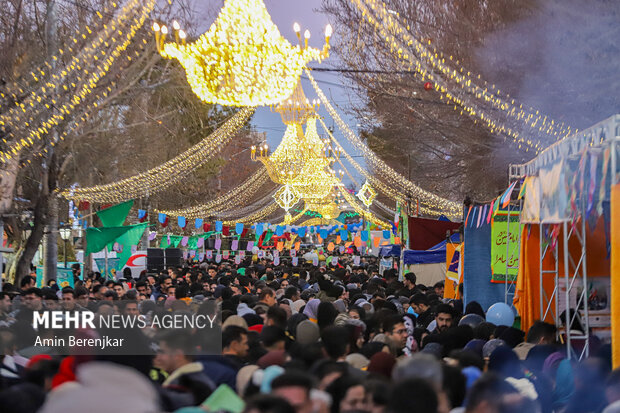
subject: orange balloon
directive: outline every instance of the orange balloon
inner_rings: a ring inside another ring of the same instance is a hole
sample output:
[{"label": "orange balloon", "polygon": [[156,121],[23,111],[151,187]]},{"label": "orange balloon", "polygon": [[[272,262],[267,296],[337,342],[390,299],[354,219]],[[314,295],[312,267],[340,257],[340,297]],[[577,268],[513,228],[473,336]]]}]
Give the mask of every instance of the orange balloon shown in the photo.
[{"label": "orange balloon", "polygon": [[378,248],[380,244],[381,239],[378,237],[373,237],[373,244],[375,248]]},{"label": "orange balloon", "polygon": [[331,252],[334,250],[335,246],[333,242],[330,242],[327,247],[327,249],[330,253]]},{"label": "orange balloon", "polygon": [[361,236],[356,236],[354,239],[354,245],[358,248],[359,248],[363,245],[362,244]]}]

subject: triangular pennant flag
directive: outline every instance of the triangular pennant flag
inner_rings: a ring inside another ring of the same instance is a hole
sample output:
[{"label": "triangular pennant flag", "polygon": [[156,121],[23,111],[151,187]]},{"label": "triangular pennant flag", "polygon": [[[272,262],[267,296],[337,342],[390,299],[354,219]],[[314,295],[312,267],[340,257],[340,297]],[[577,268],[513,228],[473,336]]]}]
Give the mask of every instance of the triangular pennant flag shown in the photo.
[{"label": "triangular pennant flag", "polygon": [[388,230],[383,230],[382,233],[383,239],[389,239],[390,237],[390,231]]},{"label": "triangular pennant flag", "polygon": [[506,208],[510,202],[512,193],[518,181],[514,181],[502,195],[500,199],[500,202],[502,206],[502,208]]},{"label": "triangular pennant flag", "polygon": [[223,226],[222,230],[222,234],[225,236],[229,236],[230,234],[230,226],[225,226],[227,225]]},{"label": "triangular pennant flag", "polygon": [[119,271],[124,267],[132,255],[132,248],[136,247],[143,235],[145,230],[148,228],[148,223],[142,223],[136,225],[126,226],[130,229],[123,234],[123,235],[116,239],[116,243],[122,246],[121,251],[117,253],[117,260],[116,270]]},{"label": "triangular pennant flag", "polygon": [[102,210],[97,212],[96,213],[104,227],[119,227],[123,225],[127,216],[133,205],[133,200],[131,200]]},{"label": "triangular pennant flag", "polygon": [[252,250],[254,246],[254,242],[252,241],[248,241],[246,248],[246,251],[252,251]]},{"label": "triangular pennant flag", "polygon": [[203,230],[205,233],[210,231],[211,227],[211,223],[207,222],[206,221],[203,225]]},{"label": "triangular pennant flag", "polygon": [[188,243],[189,237],[187,236],[183,236],[181,240],[181,245],[184,247],[186,247]]},{"label": "triangular pennant flag", "polygon": [[201,218],[196,218],[195,221],[195,227],[196,229],[200,229],[203,225],[203,219]]},{"label": "triangular pennant flag", "polygon": [[152,232],[150,232],[148,239],[150,241],[156,240],[155,239],[157,235],[158,234],[154,231]]},{"label": "triangular pennant flag", "polygon": [[233,239],[235,240],[232,240],[231,245],[231,250],[236,251],[238,249],[238,245],[239,241],[237,239]]},{"label": "triangular pennant flag", "polygon": [[202,248],[204,245],[204,237],[200,236],[199,238],[198,236],[197,243],[197,248]]},{"label": "triangular pennant flag", "polygon": [[276,234],[279,238],[280,237],[284,234],[284,227],[279,225],[276,228]]},{"label": "triangular pennant flag", "polygon": [[220,250],[221,248],[222,240],[219,238],[215,240],[215,244],[214,246],[216,250]]},{"label": "triangular pennant flag", "polygon": [[467,227],[469,219],[470,214],[472,210],[472,206],[470,205],[468,209],[468,211],[465,222],[465,227]]},{"label": "triangular pennant flag", "polygon": [[[132,228],[132,226],[119,226],[117,227],[99,228],[91,227],[87,229],[86,234],[87,245],[86,250],[86,255],[100,251]],[[146,224],[138,224],[142,226]]]},{"label": "triangular pennant flag", "polygon": [[298,257],[292,257],[292,264],[293,266],[297,266],[298,264]]},{"label": "triangular pennant flag", "polygon": [[369,230],[365,230],[361,232],[361,241],[366,242],[369,240],[369,235],[370,231]]},{"label": "triangular pennant flag", "polygon": [[489,224],[492,216],[493,208],[495,200],[493,200],[489,208],[487,217],[486,218],[486,223]]},{"label": "triangular pennant flag", "polygon": [[206,258],[210,260],[211,258],[212,260],[213,255],[213,251],[211,250],[207,250],[206,253]]},{"label": "triangular pennant flag", "polygon": [[158,221],[160,224],[164,224],[165,223],[167,218],[166,214],[162,213],[158,213]]},{"label": "triangular pennant flag", "polygon": [[256,235],[259,236],[264,232],[263,228],[263,224],[257,224],[255,230]]},{"label": "triangular pennant flag", "polygon": [[221,221],[216,221],[215,224],[215,231],[218,232],[222,232],[223,228],[223,222]]}]

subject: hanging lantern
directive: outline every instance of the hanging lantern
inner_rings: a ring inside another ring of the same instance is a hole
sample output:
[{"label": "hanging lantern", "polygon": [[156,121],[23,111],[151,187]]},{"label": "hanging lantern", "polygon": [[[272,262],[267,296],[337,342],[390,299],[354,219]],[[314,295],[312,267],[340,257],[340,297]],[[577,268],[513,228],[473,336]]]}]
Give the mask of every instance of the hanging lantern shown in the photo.
[{"label": "hanging lantern", "polygon": [[424,85],[424,89],[427,91],[429,91],[433,89],[433,86],[431,82],[426,82]]}]

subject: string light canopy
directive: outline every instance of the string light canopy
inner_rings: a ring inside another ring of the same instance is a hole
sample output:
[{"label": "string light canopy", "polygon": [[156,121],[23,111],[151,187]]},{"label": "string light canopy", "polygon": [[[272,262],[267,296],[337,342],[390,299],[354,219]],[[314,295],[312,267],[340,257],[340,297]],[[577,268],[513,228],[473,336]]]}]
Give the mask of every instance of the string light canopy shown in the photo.
[{"label": "string light canopy", "polygon": [[[447,57],[427,43],[421,42],[412,35],[410,26],[400,21],[400,15],[391,11],[382,0],[350,0],[370,24],[374,26],[380,37],[389,47],[391,52],[408,64],[408,69],[417,72],[423,82],[430,81],[425,83],[425,90],[433,89],[440,93],[440,98],[462,114],[467,114],[488,127],[492,133],[501,133],[513,139],[520,147],[528,151],[532,148],[537,154],[545,147],[539,138],[550,137],[562,139],[576,132],[569,126],[555,121],[532,108],[525,107],[492,85],[482,82],[480,75],[475,76],[469,71],[464,70],[452,56]],[[524,126],[530,130],[526,137],[518,131]]]},{"label": "string light canopy", "polygon": [[176,157],[158,166],[147,171],[113,183],[88,187],[63,190],[59,193],[67,199],[106,203],[114,203],[142,197],[159,192],[192,173],[215,155],[251,117],[254,112],[254,108],[243,108],[225,122],[222,126],[198,143]]},{"label": "string light canopy", "polygon": [[155,23],[152,28],[156,33],[159,52],[164,58],[177,59],[185,69],[188,82],[196,95],[205,102],[231,106],[256,106],[277,104],[291,95],[306,64],[311,61],[321,61],[328,56],[332,28],[328,25],[325,32],[326,41],[322,50],[308,47],[310,32],[306,30],[302,41],[300,26],[296,23],[294,28],[300,41],[300,46],[292,46],[280,33],[277,27],[273,22],[262,0],[226,0],[216,20],[207,32],[202,35],[193,43],[186,43],[187,36],[178,23],[173,23],[175,42],[166,43],[165,39],[169,31],[168,27]]},{"label": "string light canopy", "polygon": [[[132,42],[137,32],[143,24],[155,5],[155,0],[131,0],[122,8],[108,24],[103,24],[103,28],[77,53],[72,57],[67,67],[54,72],[39,70],[39,76],[33,72],[34,81],[39,82],[39,77],[51,77],[33,91],[22,101],[16,102],[15,106],[0,116],[0,131],[12,136],[13,140],[6,151],[0,151],[0,162],[6,162],[12,158],[18,156],[23,149],[34,145],[36,139],[40,140],[47,136],[53,128],[59,125],[78,107],[82,105],[97,86],[100,80],[105,77],[115,61]],[[61,49],[57,52],[62,55],[74,49],[68,47],[67,51]],[[52,59],[59,60],[56,54]],[[82,34],[82,38],[87,38],[86,34]],[[53,111],[48,111],[53,107],[57,109]],[[8,143],[5,136],[3,142]],[[77,38],[72,40],[77,44]]]}]

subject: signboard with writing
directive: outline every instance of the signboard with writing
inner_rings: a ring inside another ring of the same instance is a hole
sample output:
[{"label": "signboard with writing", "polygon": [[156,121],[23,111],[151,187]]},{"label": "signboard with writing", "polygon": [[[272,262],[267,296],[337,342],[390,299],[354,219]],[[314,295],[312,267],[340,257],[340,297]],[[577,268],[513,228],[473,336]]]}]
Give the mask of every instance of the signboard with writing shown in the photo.
[{"label": "signboard with writing", "polygon": [[498,283],[505,283],[507,277],[509,282],[514,282],[517,276],[519,260],[519,251],[520,247],[519,236],[520,232],[519,211],[511,212],[509,222],[507,213],[503,211],[499,211],[493,218],[491,238],[491,257],[492,277],[491,282]]}]

